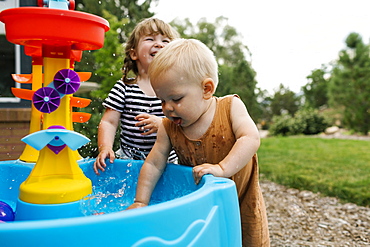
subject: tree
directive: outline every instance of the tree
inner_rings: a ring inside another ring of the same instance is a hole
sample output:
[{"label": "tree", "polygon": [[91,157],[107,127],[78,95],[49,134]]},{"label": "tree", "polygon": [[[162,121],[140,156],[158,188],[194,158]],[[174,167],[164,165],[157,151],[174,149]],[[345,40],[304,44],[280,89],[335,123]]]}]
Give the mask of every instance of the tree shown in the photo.
[{"label": "tree", "polygon": [[330,80],[329,92],[330,104],[333,106],[343,108],[343,125],[353,131],[362,133],[366,135],[368,134],[370,126],[370,54],[369,45],[364,44],[361,36],[356,33],[352,33],[346,38],[345,42],[347,47],[339,53],[339,58],[332,72],[332,76]]},{"label": "tree", "polygon": [[92,96],[104,99],[107,95],[118,79],[122,78],[122,68],[124,57],[124,51],[121,43],[120,43],[118,38],[120,35],[121,28],[129,21],[125,18],[120,20],[115,16],[111,15],[108,11],[104,11],[103,16],[109,21],[110,25],[110,30],[106,33],[105,38],[105,43],[103,48],[98,50],[93,53],[94,61],[95,74],[100,76],[100,88],[92,93]]},{"label": "tree", "polygon": [[[238,94],[241,98],[247,107],[250,115],[256,120],[261,117],[261,110],[257,102],[257,98],[256,89],[257,82],[255,78],[256,73],[250,66],[248,62],[244,60],[242,60],[232,68],[232,75],[226,79],[225,76],[226,75],[220,76],[223,85],[228,85],[230,80],[231,82],[232,88],[230,87],[222,92],[223,95],[228,94]],[[225,70],[222,66],[220,71]],[[222,88],[218,91],[222,91]]]},{"label": "tree", "polygon": [[328,79],[325,78],[328,73],[327,70],[326,66],[323,65],[321,69],[319,69],[313,70],[311,75],[307,76],[308,81],[309,81],[306,85],[302,87],[303,93],[304,93],[305,105],[312,108],[317,109],[321,107],[329,105],[328,104]]},{"label": "tree", "polygon": [[151,5],[158,2],[158,0],[142,0],[140,5],[138,1],[124,0],[107,0],[103,1],[91,0],[76,0],[77,10],[86,12],[103,17],[104,16],[103,12],[108,11],[111,15],[116,17],[118,20],[127,19],[130,21],[124,25],[126,26],[123,28],[122,37],[121,43],[124,43],[129,34],[133,29],[139,21],[140,22],[143,18],[151,17],[155,14],[149,10]]},{"label": "tree", "polygon": [[276,91],[271,99],[271,105],[270,103],[271,111],[272,115],[281,115],[285,113],[290,114],[288,115],[292,116],[296,113],[299,108],[300,104],[300,97],[298,96],[292,91],[288,88],[285,88],[281,83],[278,90]]},{"label": "tree", "polygon": [[174,19],[171,24],[179,33],[182,38],[194,38],[199,40],[208,46],[214,53],[219,64],[233,67],[234,66],[241,61],[246,61],[246,56],[252,56],[247,46],[243,44],[241,36],[234,27],[228,25],[228,18],[222,16],[215,18],[215,22],[208,22],[206,18],[202,18],[197,22],[196,26],[187,18],[184,20]]}]

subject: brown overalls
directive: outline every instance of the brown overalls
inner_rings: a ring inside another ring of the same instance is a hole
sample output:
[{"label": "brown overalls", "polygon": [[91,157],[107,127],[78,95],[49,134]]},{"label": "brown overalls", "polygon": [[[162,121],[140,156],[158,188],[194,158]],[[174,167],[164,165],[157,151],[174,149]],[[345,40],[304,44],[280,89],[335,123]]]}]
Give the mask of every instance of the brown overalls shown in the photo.
[{"label": "brown overalls", "polygon": [[[235,95],[221,98],[216,98],[217,105],[214,118],[209,128],[201,138],[196,140],[190,140],[184,134],[181,127],[166,118],[162,121],[179,159],[179,164],[191,166],[200,165],[204,163],[219,164],[230,151],[236,141],[232,129],[230,118],[230,112],[232,97],[239,97]],[[259,184],[259,179],[257,153],[255,154],[245,167],[230,178],[235,182],[238,193],[242,227],[242,238],[243,246],[261,247],[262,246],[270,246],[267,218],[265,205]]]}]

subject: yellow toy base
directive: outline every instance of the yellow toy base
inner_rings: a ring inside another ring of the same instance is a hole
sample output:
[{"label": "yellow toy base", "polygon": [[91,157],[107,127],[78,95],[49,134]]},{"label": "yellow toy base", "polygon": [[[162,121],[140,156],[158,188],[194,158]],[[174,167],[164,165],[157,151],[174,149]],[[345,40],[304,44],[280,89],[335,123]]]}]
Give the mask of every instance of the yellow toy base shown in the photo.
[{"label": "yellow toy base", "polygon": [[47,147],[44,147],[40,152],[39,158],[27,180],[23,182],[20,186],[19,198],[25,202],[37,204],[54,204],[71,202],[79,200],[92,193],[92,185],[91,180],[86,177],[76,161],[76,151],[72,151],[69,147],[65,147],[59,154],[56,154]]},{"label": "yellow toy base", "polygon": [[79,200],[85,196],[92,193],[92,184],[90,180],[86,178],[77,179],[73,179],[60,177],[51,177],[47,179],[40,182],[26,185],[21,184],[20,189],[20,196],[21,200],[29,203],[40,204],[49,204],[64,203],[71,202]]}]

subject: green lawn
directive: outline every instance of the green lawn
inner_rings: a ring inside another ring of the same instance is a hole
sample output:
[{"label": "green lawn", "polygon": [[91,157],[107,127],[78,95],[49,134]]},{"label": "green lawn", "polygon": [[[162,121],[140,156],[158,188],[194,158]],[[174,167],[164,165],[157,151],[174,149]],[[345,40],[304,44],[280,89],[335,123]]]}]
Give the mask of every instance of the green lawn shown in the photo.
[{"label": "green lawn", "polygon": [[270,137],[261,140],[261,145],[258,152],[260,172],[265,179],[290,187],[321,193],[328,196],[336,196],[344,201],[351,202],[361,205],[370,205],[370,141],[330,139],[326,139],[310,137]]}]

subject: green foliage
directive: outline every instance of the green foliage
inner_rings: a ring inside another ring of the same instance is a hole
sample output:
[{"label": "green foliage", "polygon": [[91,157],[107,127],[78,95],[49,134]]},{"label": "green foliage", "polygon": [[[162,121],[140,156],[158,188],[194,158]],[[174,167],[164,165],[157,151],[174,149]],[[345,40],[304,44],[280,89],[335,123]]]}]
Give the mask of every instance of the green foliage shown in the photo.
[{"label": "green foliage", "polygon": [[329,93],[330,105],[337,108],[343,107],[343,125],[347,128],[367,135],[370,128],[370,52],[369,45],[364,44],[360,35],[356,33],[352,33],[347,37],[346,42],[347,48],[341,51],[337,63],[333,69],[330,81]]},{"label": "green foliage", "polygon": [[[91,0],[77,0],[76,5],[78,10],[90,13],[96,15],[104,17],[104,11],[108,11],[111,15],[117,17],[117,19],[121,20],[126,18],[131,21],[127,25],[127,29],[125,30],[131,31],[136,25],[140,21],[145,18],[151,17],[154,15],[149,9],[151,4],[154,4],[158,2],[158,0],[142,0],[140,5],[138,1],[124,0],[107,0],[103,1]],[[123,39],[128,38],[127,31],[122,34]],[[126,41],[122,40],[119,42],[123,43]]]},{"label": "green foliage", "polygon": [[323,66],[321,67],[323,68],[314,70],[311,75],[307,76],[307,78],[309,81],[306,85],[302,87],[303,92],[304,94],[305,104],[306,106],[318,109],[318,108],[329,105],[328,104],[328,86],[329,82],[328,81],[325,77],[328,73],[326,68],[327,67]]},{"label": "green foliage", "polygon": [[122,76],[122,71],[121,69],[123,64],[124,54],[123,47],[121,43],[119,43],[119,38],[122,27],[129,21],[126,18],[119,20],[108,12],[103,10],[104,17],[109,21],[110,25],[110,30],[106,32],[105,39],[105,43],[103,48],[96,51],[93,55],[95,62],[95,73],[101,77],[100,81],[100,88],[92,93],[92,97],[102,98],[106,98],[110,90],[114,85]]},{"label": "green foliage", "polygon": [[295,94],[294,92],[280,84],[279,88],[274,94],[271,100],[270,106],[272,115],[281,115],[287,113],[292,116],[293,116],[298,109],[299,109],[300,103],[300,97]]},{"label": "green foliage", "polygon": [[198,39],[209,47],[213,51],[218,62],[218,64],[233,67],[240,62],[246,60],[246,56],[251,56],[247,46],[245,46],[242,42],[241,36],[234,27],[228,25],[228,18],[221,16],[216,18],[215,22],[208,22],[206,18],[201,18],[195,26],[188,18],[184,20],[175,19],[170,23],[179,33],[182,38],[191,38]]},{"label": "green foliage", "polygon": [[295,122],[300,126],[298,132],[295,133],[299,134],[312,135],[320,133],[324,131],[329,126],[328,122],[323,115],[318,112],[320,111],[310,108],[306,108],[308,109],[302,109],[297,112],[294,117]]},{"label": "green foliage", "polygon": [[276,135],[280,135],[285,136],[290,135],[291,131],[291,123],[293,118],[289,115],[288,114],[284,114],[282,115],[277,115],[273,116],[272,121],[272,123],[269,129],[269,135],[276,136]]},{"label": "green foliage", "polygon": [[317,111],[311,108],[305,108],[307,109],[302,109],[296,112],[296,113],[293,117],[288,114],[284,114],[279,116],[273,116],[273,122],[270,127],[269,130],[270,135],[274,136],[279,135],[283,136],[303,134],[306,135],[312,135],[320,133],[324,131],[328,127],[328,123],[324,116]]},{"label": "green foliage", "polygon": [[[90,142],[85,145],[79,149],[79,152],[82,157],[95,157],[99,154],[97,140],[98,132],[98,128],[102,115],[104,111],[104,107],[102,105],[103,100],[98,98],[93,98],[91,103],[88,107],[81,109],[76,109],[75,112],[80,110],[87,113],[91,114],[90,120],[84,123],[74,123],[74,129],[75,131],[84,135],[90,139]],[[120,131],[117,131],[113,150],[117,150],[119,147],[119,135]]]},{"label": "green foliage", "polygon": [[[85,145],[79,149],[79,152],[82,157],[96,157],[98,153],[97,143],[98,125],[100,121],[103,111],[102,100],[97,99],[93,99],[89,106],[81,110],[81,111],[92,114],[90,120],[84,123],[73,123],[75,131],[84,135],[90,139],[90,142]],[[75,111],[79,111],[80,109],[75,109]]]},{"label": "green foliage", "polygon": [[289,187],[321,193],[327,196],[335,196],[345,201],[354,203],[365,206],[370,206],[370,190],[368,189],[370,182],[370,168],[369,164],[370,160],[370,141],[329,139],[298,137],[291,138],[287,137],[272,137],[263,139],[258,152],[259,157],[260,171],[264,178],[269,180]]},{"label": "green foliage", "polygon": [[248,109],[248,111],[252,118],[256,121],[261,117],[261,109],[257,101],[256,88],[257,82],[255,79],[255,72],[246,60],[241,61],[233,67],[221,65],[219,69],[219,78],[220,82],[217,89],[216,94],[218,96],[222,96],[232,94],[238,94]]}]

